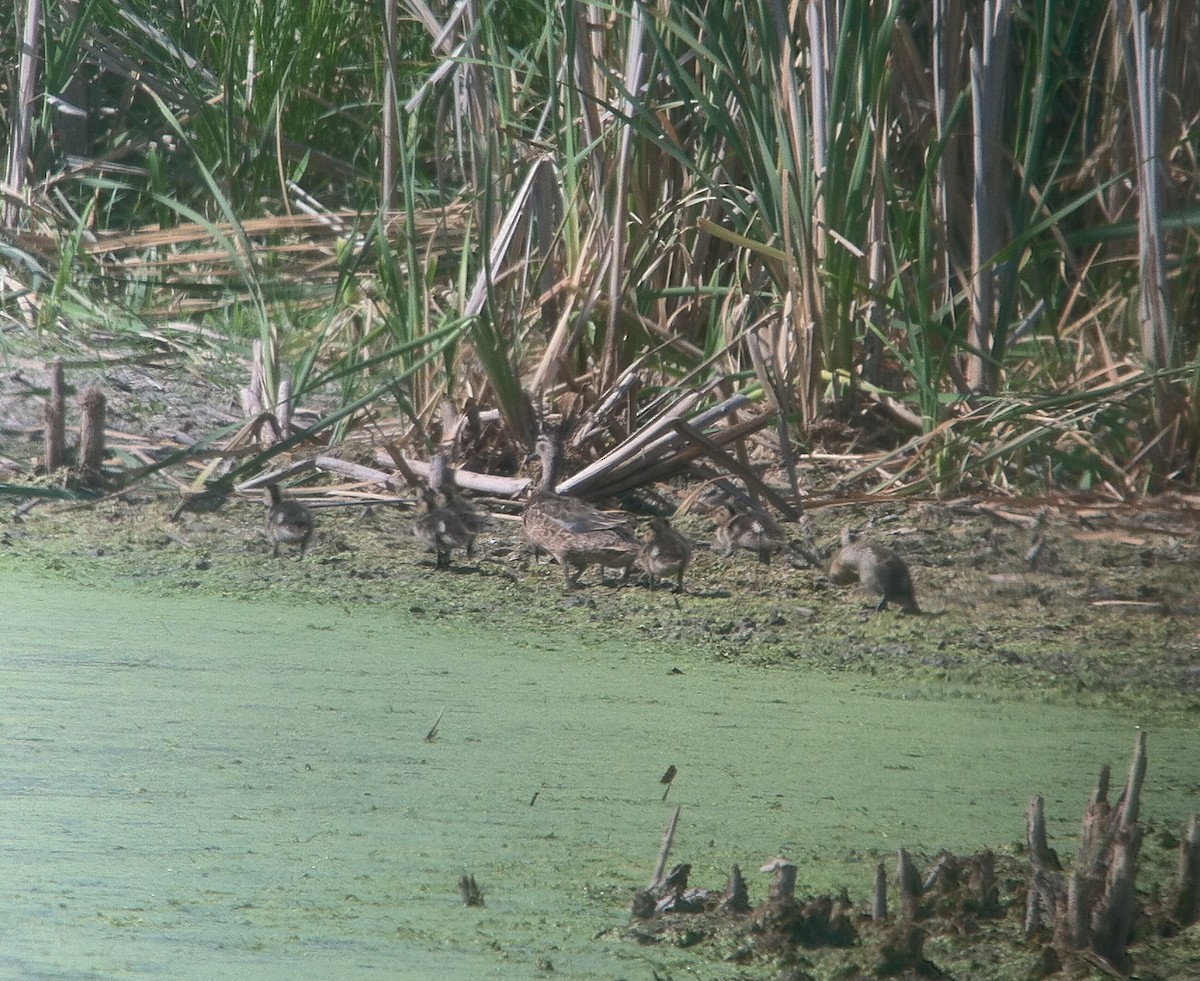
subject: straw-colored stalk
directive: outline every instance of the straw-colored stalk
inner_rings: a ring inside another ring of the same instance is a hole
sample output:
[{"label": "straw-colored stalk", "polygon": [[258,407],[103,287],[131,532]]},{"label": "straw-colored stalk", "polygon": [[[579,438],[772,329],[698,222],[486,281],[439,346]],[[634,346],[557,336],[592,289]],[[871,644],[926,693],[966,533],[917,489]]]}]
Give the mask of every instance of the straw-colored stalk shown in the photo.
[{"label": "straw-colored stalk", "polygon": [[982,15],[982,51],[973,48],[970,54],[970,80],[974,127],[973,139],[974,182],[971,263],[971,316],[968,335],[971,349],[966,358],[966,378],[971,391],[990,395],[995,389],[999,363],[993,358],[998,274],[993,261],[1005,244],[1003,217],[1006,202],[1003,196],[1004,157],[995,141],[1002,128],[1008,66],[1010,27],[1010,0],[985,0]]}]

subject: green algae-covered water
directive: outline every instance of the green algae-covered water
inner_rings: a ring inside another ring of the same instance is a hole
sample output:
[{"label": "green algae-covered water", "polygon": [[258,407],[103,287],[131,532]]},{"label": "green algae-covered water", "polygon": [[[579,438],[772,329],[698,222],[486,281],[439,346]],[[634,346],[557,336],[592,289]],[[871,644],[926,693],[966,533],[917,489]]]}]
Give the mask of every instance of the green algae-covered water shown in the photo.
[{"label": "green algae-covered water", "polygon": [[[972,698],[931,687],[830,676],[801,669],[765,669],[556,634],[544,624],[445,630],[412,615],[183,595],[171,599],[64,585],[6,573],[0,579],[0,837],[0,976],[18,978],[582,978],[650,978],[653,970],[699,978],[728,978],[729,967],[694,951],[637,945],[605,931],[625,923],[631,890],[647,882],[671,810],[683,807],[672,860],[692,863],[692,883],[720,889],[734,861],[747,870],[754,902],[766,891],[757,865],[782,852],[798,862],[802,893],[846,886],[863,903],[875,861],[902,846],[919,853],[1009,845],[1022,837],[1028,796],[1045,793],[1052,834],[1069,854],[1096,770],[1109,760],[1120,784],[1138,725],[1150,727],[1150,765],[1142,814],[1176,829],[1197,807],[1198,737],[1192,727],[1067,706]],[[484,908],[463,907],[456,882],[470,872],[486,892]],[[679,769],[666,801],[659,778],[669,764]],[[767,966],[737,969],[746,977],[774,977]],[[424,738],[444,707],[435,740]]]}]

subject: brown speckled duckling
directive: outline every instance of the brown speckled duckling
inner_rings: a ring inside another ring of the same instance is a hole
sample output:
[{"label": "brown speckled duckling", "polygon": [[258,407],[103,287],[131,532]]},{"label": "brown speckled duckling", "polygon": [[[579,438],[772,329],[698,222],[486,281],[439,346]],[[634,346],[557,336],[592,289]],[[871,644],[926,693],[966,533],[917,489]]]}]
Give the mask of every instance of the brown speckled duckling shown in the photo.
[{"label": "brown speckled duckling", "polygon": [[522,515],[524,533],[531,544],[552,556],[563,568],[567,588],[578,586],[578,578],[588,564],[599,564],[603,568],[618,568],[624,571],[622,582],[628,578],[630,568],[637,559],[641,546],[625,519],[605,514],[586,502],[556,494],[562,449],[555,433],[543,433],[538,439],[534,453],[542,462],[542,477]]},{"label": "brown speckled duckling", "polygon": [[479,512],[466,500],[458,492],[456,481],[448,466],[444,454],[438,452],[431,461],[429,476],[429,487],[442,495],[445,508],[455,513],[467,531],[475,536],[487,528],[490,523],[488,516]]},{"label": "brown speckled duckling", "polygon": [[283,499],[280,489],[277,484],[270,484],[266,487],[268,508],[266,519],[266,534],[273,547],[273,557],[279,558],[281,544],[296,544],[300,545],[299,558],[303,558],[315,527],[315,522],[311,510],[305,505],[298,501]]},{"label": "brown speckled duckling", "polygon": [[639,563],[649,576],[651,590],[655,587],[660,577],[674,576],[676,580],[674,592],[683,591],[683,579],[692,557],[692,545],[687,538],[672,527],[668,517],[654,517],[650,524],[650,532],[641,548],[638,559]]},{"label": "brown speckled duckling", "polygon": [[788,546],[787,538],[773,517],[759,507],[740,511],[732,502],[725,502],[729,516],[716,527],[716,539],[725,557],[730,557],[739,547],[755,552],[760,563],[769,565],[773,553],[783,550]]},{"label": "brown speckled duckling", "polygon": [[413,520],[412,529],[414,536],[424,543],[428,549],[436,553],[436,565],[438,569],[449,568],[452,549],[463,548],[469,560],[473,554],[474,532],[468,529],[459,515],[448,507],[439,506],[436,491],[426,487],[422,495],[427,511]]},{"label": "brown speckled duckling", "polygon": [[910,573],[906,564],[893,550],[874,544],[857,541],[849,529],[843,529],[842,536],[843,545],[833,558],[829,572],[830,580],[839,585],[847,585],[857,581],[869,591],[881,597],[876,609],[885,610],[890,602],[894,602],[902,612],[916,614],[921,612],[916,600]]}]

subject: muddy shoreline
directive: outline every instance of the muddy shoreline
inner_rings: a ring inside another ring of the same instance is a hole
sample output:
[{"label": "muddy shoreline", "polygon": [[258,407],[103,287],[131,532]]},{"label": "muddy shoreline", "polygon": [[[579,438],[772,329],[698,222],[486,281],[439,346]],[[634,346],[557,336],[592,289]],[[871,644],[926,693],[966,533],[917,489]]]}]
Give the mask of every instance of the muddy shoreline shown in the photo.
[{"label": "muddy shoreline", "polygon": [[[396,507],[357,505],[317,508],[318,530],[306,560],[271,559],[258,498],[230,499],[218,510],[169,519],[176,499],[134,491],[91,505],[42,504],[5,523],[0,549],[26,566],[77,582],[125,582],[150,590],[292,597],[321,604],[387,606],[418,620],[479,624],[480,619],[514,631],[549,623],[602,638],[660,644],[690,661],[716,658],[783,667],[797,663],[824,670],[934,679],[1012,693],[1188,712],[1200,712],[1200,530],[1187,507],[1050,509],[1010,502],[825,507],[805,517],[817,549],[832,550],[845,523],[901,554],[911,567],[924,616],[876,611],[861,588],[834,586],[821,568],[793,568],[784,560],[763,567],[747,553],[723,559],[712,546],[712,521],[694,514],[679,523],[698,545],[683,596],[635,582],[623,587],[599,583],[593,568],[579,590],[565,591],[558,567],[532,557],[514,520],[501,514],[478,540],[475,559],[441,572],[411,535],[409,501]],[[1033,523],[1040,519],[1044,543],[1036,569],[1027,561]]]}]

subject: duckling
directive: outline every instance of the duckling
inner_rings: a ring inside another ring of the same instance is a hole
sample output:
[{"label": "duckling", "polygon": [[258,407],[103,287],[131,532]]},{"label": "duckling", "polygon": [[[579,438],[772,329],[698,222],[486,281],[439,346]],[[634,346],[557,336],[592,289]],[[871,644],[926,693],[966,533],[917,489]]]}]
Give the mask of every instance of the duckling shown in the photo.
[{"label": "duckling", "polygon": [[439,506],[437,493],[431,488],[427,488],[421,493],[427,511],[413,520],[412,533],[432,551],[436,552],[436,565],[438,569],[449,568],[451,551],[456,548],[464,548],[467,559],[472,558],[475,533],[467,528],[459,515],[448,507]]},{"label": "duckling", "polygon": [[278,558],[281,544],[300,544],[299,558],[303,559],[314,530],[315,522],[311,510],[301,502],[292,500],[284,500],[277,484],[266,485],[267,497],[264,503],[269,505],[266,517],[266,536],[273,546],[273,557]]},{"label": "duckling", "polygon": [[740,511],[731,501],[724,504],[729,513],[727,518],[716,527],[716,538],[725,558],[732,556],[736,549],[742,548],[755,552],[761,564],[769,565],[772,554],[788,547],[788,540],[774,518],[764,510],[754,507]]},{"label": "duckling", "polygon": [[450,473],[444,454],[438,452],[431,461],[429,476],[429,487],[442,495],[445,508],[455,513],[461,521],[466,530],[475,535],[486,529],[490,523],[488,516],[480,513],[466,500],[458,492],[454,476]]},{"label": "duckling", "polygon": [[692,545],[687,538],[672,527],[668,518],[660,516],[652,519],[649,534],[642,545],[638,558],[639,563],[649,576],[651,589],[655,588],[658,578],[673,575],[676,579],[674,592],[678,593],[683,590],[683,578],[692,558]]},{"label": "duckling", "polygon": [[539,457],[542,463],[541,479],[522,515],[523,532],[534,547],[550,554],[563,568],[567,588],[575,587],[584,568],[590,564],[598,564],[604,568],[623,569],[622,583],[627,580],[630,568],[637,559],[641,545],[624,519],[605,514],[586,502],[557,494],[555,490],[561,464],[562,447],[555,433],[542,433],[531,456]]},{"label": "duckling", "polygon": [[847,585],[857,581],[870,591],[882,597],[875,609],[883,612],[893,600],[902,612],[916,614],[921,612],[916,600],[910,572],[905,562],[892,550],[879,545],[857,541],[848,527],[842,530],[842,547],[835,555],[830,566],[829,577],[836,585]]}]

